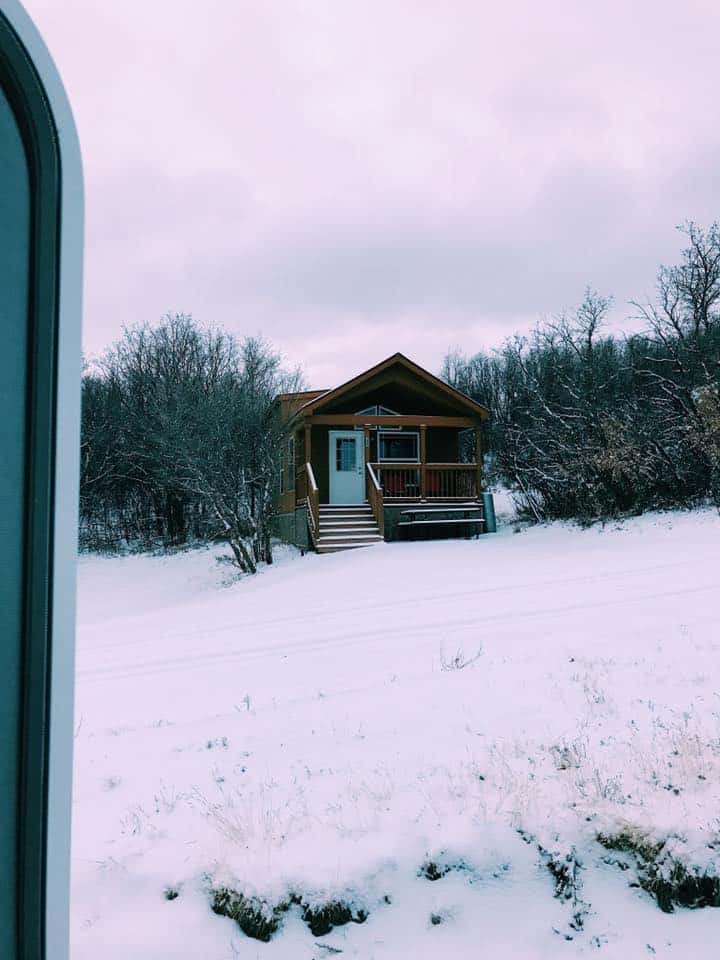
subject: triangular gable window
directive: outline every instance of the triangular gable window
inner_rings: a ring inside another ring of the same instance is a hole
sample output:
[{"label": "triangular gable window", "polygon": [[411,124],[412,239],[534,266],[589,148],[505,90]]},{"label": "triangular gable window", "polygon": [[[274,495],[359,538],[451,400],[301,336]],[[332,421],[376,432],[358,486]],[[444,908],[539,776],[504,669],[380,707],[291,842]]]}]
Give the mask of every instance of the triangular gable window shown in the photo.
[{"label": "triangular gable window", "polygon": [[357,412],[356,415],[387,416],[399,416],[400,414],[396,411],[389,408],[383,405],[374,405],[363,409]]},{"label": "triangular gable window", "polygon": [[[390,408],[383,405],[373,405],[359,411],[354,415],[359,416],[401,416],[398,412]],[[400,425],[396,426],[391,426],[387,425],[382,429],[394,431],[402,429]],[[363,429],[359,425],[354,429]],[[373,425],[372,430],[379,429]]]}]

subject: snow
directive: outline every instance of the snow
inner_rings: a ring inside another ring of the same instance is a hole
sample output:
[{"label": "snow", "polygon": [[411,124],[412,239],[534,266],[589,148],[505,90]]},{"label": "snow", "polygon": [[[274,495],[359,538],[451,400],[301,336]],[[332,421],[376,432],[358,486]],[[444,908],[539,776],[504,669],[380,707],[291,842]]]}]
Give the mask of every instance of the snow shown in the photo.
[{"label": "snow", "polygon": [[[653,515],[585,530],[564,523],[527,528],[503,522],[497,534],[469,540],[390,544],[320,557],[282,549],[277,563],[253,578],[235,579],[215,547],[166,556],[83,557],[80,562],[73,865],[73,960],[258,957],[297,960],[340,955],[365,959],[484,956],[541,958],[598,952],[607,958],[715,956],[720,910],[662,912],[595,840],[598,833],[631,829],[662,840],[690,865],[717,872],[720,854],[708,846],[720,833],[720,607],[719,601],[720,517],[705,510]],[[222,885],[275,905],[294,894],[317,906],[337,898],[368,912],[369,918],[314,937],[293,906],[269,944],[246,937],[231,920],[210,911],[210,889]],[[554,881],[538,848],[579,858],[584,929],[572,929],[572,906],[554,897]],[[445,874],[433,882],[421,874],[430,861]]]}]

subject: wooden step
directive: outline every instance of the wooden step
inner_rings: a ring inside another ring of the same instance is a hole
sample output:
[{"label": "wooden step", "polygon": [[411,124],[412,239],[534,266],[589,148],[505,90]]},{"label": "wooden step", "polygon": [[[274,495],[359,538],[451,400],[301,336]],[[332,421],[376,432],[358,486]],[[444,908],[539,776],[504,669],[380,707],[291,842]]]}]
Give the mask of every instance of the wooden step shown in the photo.
[{"label": "wooden step", "polygon": [[369,503],[320,503],[320,513],[331,513],[337,510],[370,510],[371,508]]},{"label": "wooden step", "polygon": [[347,543],[327,545],[320,544],[317,548],[317,554],[326,554],[364,548],[372,546],[372,543]]},{"label": "wooden step", "polygon": [[383,542],[370,505],[366,502],[358,504],[325,504],[320,506],[320,535],[317,545],[317,553],[328,553],[371,546]]},{"label": "wooden step", "polygon": [[370,509],[370,505],[367,500],[362,502],[342,504],[338,503],[329,504],[320,504],[320,510],[333,509],[340,509],[344,508],[361,509],[363,508]]},{"label": "wooden step", "polygon": [[322,523],[373,522],[374,524],[375,520],[372,514],[358,514],[329,514],[325,515],[321,514],[320,518]]},{"label": "wooden step", "polygon": [[334,519],[322,521],[322,530],[331,529],[343,529],[351,527],[377,527],[376,521],[372,518],[351,518],[343,520],[336,520]]},{"label": "wooden step", "polygon": [[320,514],[321,518],[329,522],[335,522],[360,520],[365,521],[369,520],[375,522],[374,515],[370,512],[358,512],[352,513],[338,513]]},{"label": "wooden step", "polygon": [[321,534],[320,538],[317,544],[317,552],[322,553],[337,552],[345,550],[372,546],[383,542],[383,538],[376,531],[375,533],[353,534],[346,533],[335,535],[327,535]]},{"label": "wooden step", "polygon": [[334,542],[373,542],[381,540],[379,532],[375,531],[355,532],[343,531],[341,532],[326,534],[322,532],[318,541],[320,544]]}]

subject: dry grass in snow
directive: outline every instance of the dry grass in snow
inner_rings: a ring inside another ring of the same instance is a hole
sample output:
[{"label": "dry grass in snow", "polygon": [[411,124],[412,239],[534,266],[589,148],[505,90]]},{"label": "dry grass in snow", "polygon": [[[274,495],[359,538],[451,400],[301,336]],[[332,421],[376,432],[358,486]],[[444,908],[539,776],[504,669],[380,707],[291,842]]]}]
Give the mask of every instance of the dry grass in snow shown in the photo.
[{"label": "dry grass in snow", "polygon": [[171,556],[81,559],[73,883],[74,960],[189,957],[358,958],[513,956],[531,958],[600,951],[604,957],[714,956],[720,911],[696,908],[715,902],[720,854],[720,518],[711,511],[650,516],[589,531],[557,524],[471,540],[388,545],[324,557],[281,554],[281,563],[254,578],[228,584],[212,549]]}]

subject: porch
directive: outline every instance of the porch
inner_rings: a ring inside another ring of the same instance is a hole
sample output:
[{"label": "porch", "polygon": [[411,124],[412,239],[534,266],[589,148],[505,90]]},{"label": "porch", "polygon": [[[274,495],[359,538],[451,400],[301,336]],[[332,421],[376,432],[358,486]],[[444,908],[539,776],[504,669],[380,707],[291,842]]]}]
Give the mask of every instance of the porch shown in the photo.
[{"label": "porch", "polygon": [[[482,498],[482,446],[480,426],[469,417],[433,417],[345,415],[341,418],[307,418],[302,433],[294,440],[297,454],[311,454],[304,463],[297,456],[295,491],[297,504],[306,506],[311,545],[318,549],[336,534],[339,542],[360,546],[378,539],[399,539],[403,509],[414,505],[433,506],[437,526],[451,519],[459,524],[455,536],[465,533],[456,515],[445,518],[441,507],[450,511],[462,504],[478,506]],[[438,462],[428,457],[428,451],[444,453],[447,459]],[[472,460],[460,462],[462,453],[474,455]],[[367,521],[372,516],[372,529]]]}]

